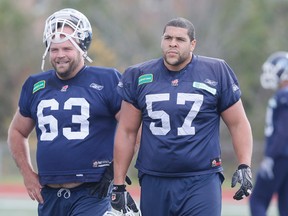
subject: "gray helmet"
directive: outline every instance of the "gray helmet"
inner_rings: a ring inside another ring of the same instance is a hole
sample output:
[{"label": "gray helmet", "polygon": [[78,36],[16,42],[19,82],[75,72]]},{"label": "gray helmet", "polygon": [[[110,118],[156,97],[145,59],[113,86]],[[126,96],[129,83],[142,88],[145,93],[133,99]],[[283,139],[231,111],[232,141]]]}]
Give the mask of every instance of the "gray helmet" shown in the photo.
[{"label": "gray helmet", "polygon": [[276,89],[281,81],[288,80],[288,52],[279,51],[274,53],[270,55],[264,63],[262,67],[262,73],[260,79],[262,87],[266,89]]},{"label": "gray helmet", "polygon": [[[85,15],[78,11],[74,9],[69,8],[65,8],[54,13],[46,19],[45,26],[43,34],[43,42],[46,46],[46,50],[43,56],[42,61],[43,59],[42,66],[43,71],[44,67],[45,58],[52,42],[55,43],[60,43],[64,41],[69,39],[79,51],[80,51],[84,58],[90,62],[93,62],[87,55],[87,50],[88,50],[92,40],[92,29],[89,21]],[[63,31],[64,26],[70,26],[74,31],[69,35]],[[66,37],[60,40],[58,35],[65,35]]]}]

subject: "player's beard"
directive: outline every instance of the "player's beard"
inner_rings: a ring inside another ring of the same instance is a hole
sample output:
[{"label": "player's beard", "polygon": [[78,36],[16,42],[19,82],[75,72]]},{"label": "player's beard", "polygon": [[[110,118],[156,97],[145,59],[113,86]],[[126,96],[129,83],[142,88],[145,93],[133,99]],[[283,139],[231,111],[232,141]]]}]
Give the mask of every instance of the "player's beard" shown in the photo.
[{"label": "player's beard", "polygon": [[180,56],[176,59],[177,58],[170,58],[166,56],[168,55],[164,55],[164,59],[167,64],[173,66],[178,66],[182,64],[185,60],[185,59]]},{"label": "player's beard", "polygon": [[[174,67],[178,68],[177,67],[182,65],[186,60],[187,62],[187,59],[190,59],[190,53],[188,54],[178,54],[178,55],[173,57],[173,58],[168,56],[170,55],[166,53],[166,54],[163,55],[164,60],[166,63],[167,64],[173,67]],[[187,64],[183,65],[183,67],[182,67],[177,69],[181,70],[184,67],[187,66],[185,65]],[[187,63],[189,63],[188,61]]]},{"label": "player's beard", "polygon": [[[75,76],[78,73],[77,66],[78,68],[80,63],[81,65],[81,58],[79,55],[78,57],[72,60],[71,59],[62,65],[60,63],[60,65],[55,62],[51,62],[52,65],[56,72],[57,76],[61,79],[66,80],[64,79],[69,79]],[[80,70],[82,67],[79,69]],[[65,62],[64,60],[63,62]],[[60,61],[61,63],[61,60]]]}]

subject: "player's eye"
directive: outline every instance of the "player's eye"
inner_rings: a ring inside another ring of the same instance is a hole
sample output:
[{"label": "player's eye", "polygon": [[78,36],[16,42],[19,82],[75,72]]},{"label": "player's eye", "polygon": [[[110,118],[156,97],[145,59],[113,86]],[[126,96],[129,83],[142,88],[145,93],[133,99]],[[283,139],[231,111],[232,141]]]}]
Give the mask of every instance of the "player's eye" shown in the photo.
[{"label": "player's eye", "polygon": [[186,40],[186,39],[181,37],[175,38],[178,40],[176,41],[185,42]]},{"label": "player's eye", "polygon": [[164,40],[172,40],[172,37],[170,36],[164,36],[164,38],[163,36]]}]

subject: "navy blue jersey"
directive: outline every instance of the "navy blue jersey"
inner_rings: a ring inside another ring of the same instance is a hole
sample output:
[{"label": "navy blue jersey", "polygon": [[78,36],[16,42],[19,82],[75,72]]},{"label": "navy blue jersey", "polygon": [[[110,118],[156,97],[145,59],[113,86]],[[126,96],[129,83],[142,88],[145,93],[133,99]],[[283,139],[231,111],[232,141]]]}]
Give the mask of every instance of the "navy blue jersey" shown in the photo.
[{"label": "navy blue jersey", "polygon": [[110,68],[85,66],[74,78],[67,80],[62,80],[57,77],[54,70],[36,74],[29,77],[23,86],[19,102],[20,113],[24,116],[32,118],[36,124],[36,132],[38,140],[37,147],[37,163],[39,174],[41,184],[54,183],[81,182],[92,182],[98,181],[104,171],[104,167],[107,166],[113,157],[113,149],[114,135],[117,123],[114,115],[120,110],[121,98],[117,93],[116,88],[121,75],[117,70]]},{"label": "navy blue jersey", "polygon": [[223,60],[193,55],[193,59],[185,68],[178,72],[169,72],[165,66],[162,58],[153,60],[131,67],[126,70],[118,87],[118,91],[124,100],[132,104],[142,111],[142,118],[143,122],[141,143],[137,160],[136,167],[141,172],[153,175],[164,176],[188,176],[222,171],[221,160],[221,154],[219,136],[220,114],[239,100],[241,95],[235,75],[229,66]]},{"label": "navy blue jersey", "polygon": [[286,87],[278,90],[273,97],[269,100],[267,108],[266,117],[266,123],[265,130],[266,142],[265,155],[273,158],[282,157],[280,156],[288,157],[288,135],[287,131],[288,113],[288,88]]}]

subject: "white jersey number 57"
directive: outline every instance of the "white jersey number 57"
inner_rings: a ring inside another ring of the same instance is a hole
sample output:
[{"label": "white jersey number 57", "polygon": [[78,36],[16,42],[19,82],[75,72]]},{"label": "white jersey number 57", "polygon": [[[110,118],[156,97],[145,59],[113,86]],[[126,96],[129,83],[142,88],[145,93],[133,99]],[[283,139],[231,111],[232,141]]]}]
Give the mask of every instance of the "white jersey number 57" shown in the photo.
[{"label": "white jersey number 57", "polygon": [[[155,119],[160,119],[163,126],[159,127],[155,126],[155,122],[150,123],[150,129],[153,135],[166,135],[171,129],[170,122],[170,118],[168,114],[164,111],[162,110],[157,110],[153,111],[152,107],[154,102],[155,103],[163,101],[169,101],[170,99],[170,94],[169,93],[165,93],[161,94],[154,94],[146,95],[146,102],[148,114],[150,118]],[[192,105],[190,110],[185,118],[183,123],[182,126],[177,128],[177,131],[178,135],[195,135],[195,127],[192,126],[192,122],[197,115],[203,103],[203,95],[187,93],[178,93],[177,96],[177,105],[185,105],[185,101],[190,101],[194,102]]]}]

